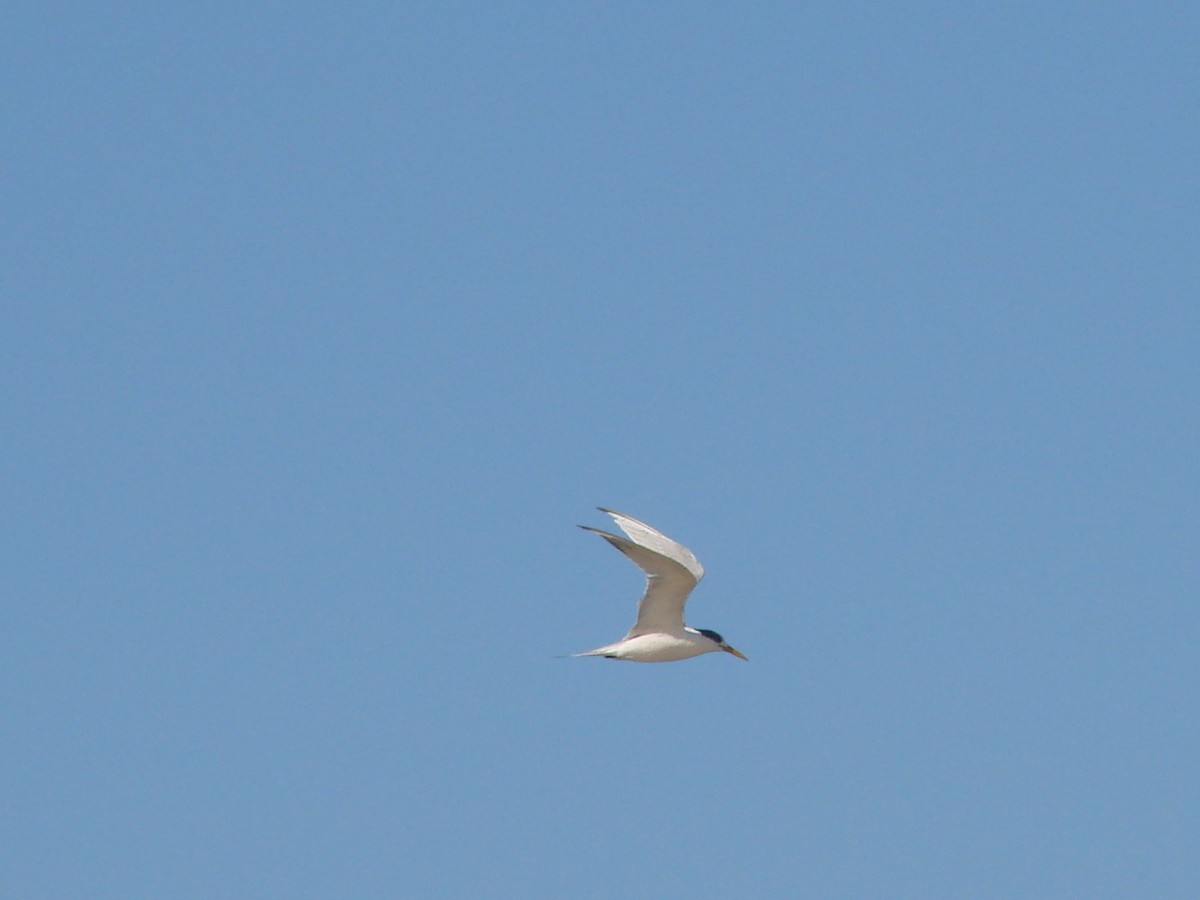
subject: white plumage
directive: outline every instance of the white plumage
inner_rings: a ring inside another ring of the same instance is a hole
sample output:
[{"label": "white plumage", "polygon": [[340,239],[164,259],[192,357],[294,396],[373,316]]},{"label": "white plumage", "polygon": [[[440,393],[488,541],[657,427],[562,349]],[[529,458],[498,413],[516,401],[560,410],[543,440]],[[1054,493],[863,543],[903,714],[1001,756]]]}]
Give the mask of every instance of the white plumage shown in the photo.
[{"label": "white plumage", "polygon": [[640,520],[605,508],[599,508],[612,518],[629,539],[588,526],[579,527],[599,535],[631,559],[647,576],[645,591],[640,601],[636,623],[622,640],[575,656],[597,656],[641,662],[665,662],[682,660],[710,652],[723,651],[745,660],[745,656],[729,645],[713,630],[689,628],[684,621],[684,607],[691,592],[704,575],[703,567],[690,550]]}]

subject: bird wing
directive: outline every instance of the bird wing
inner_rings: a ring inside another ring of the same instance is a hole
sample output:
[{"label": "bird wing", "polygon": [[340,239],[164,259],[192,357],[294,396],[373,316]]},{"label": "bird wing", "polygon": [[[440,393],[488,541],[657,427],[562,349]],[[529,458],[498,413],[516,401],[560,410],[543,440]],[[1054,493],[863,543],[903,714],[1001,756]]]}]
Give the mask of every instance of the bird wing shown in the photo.
[{"label": "bird wing", "polygon": [[626,637],[634,637],[642,634],[681,629],[684,625],[683,610],[688,597],[704,571],[690,551],[638,520],[605,510],[630,537],[641,539],[637,542],[588,526],[579,527],[597,534],[631,559],[647,576],[646,588],[638,606],[637,620]]},{"label": "bird wing", "polygon": [[635,518],[600,506],[599,510],[609,515],[623,532],[635,543],[668,558],[685,568],[693,577],[697,583],[703,578],[704,572],[702,565],[690,550],[647,524]]}]

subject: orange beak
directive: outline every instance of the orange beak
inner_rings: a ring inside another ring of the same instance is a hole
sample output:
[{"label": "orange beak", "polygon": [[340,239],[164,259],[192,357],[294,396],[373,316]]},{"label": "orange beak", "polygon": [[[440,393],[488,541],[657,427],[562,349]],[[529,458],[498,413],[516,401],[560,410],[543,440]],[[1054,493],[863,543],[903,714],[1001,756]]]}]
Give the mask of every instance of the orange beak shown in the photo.
[{"label": "orange beak", "polygon": [[720,648],[726,652],[731,654],[743,660],[748,661],[748,657],[739,651],[728,645],[724,645]]}]

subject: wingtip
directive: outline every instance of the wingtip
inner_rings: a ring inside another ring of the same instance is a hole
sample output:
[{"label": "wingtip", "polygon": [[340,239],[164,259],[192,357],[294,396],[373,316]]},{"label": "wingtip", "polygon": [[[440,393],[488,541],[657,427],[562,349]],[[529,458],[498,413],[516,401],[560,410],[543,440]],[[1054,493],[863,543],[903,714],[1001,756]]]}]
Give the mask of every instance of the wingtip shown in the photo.
[{"label": "wingtip", "polygon": [[610,534],[610,533],[595,527],[583,524],[576,526],[584,530],[599,535],[607,539],[612,538],[618,538],[618,536]]}]

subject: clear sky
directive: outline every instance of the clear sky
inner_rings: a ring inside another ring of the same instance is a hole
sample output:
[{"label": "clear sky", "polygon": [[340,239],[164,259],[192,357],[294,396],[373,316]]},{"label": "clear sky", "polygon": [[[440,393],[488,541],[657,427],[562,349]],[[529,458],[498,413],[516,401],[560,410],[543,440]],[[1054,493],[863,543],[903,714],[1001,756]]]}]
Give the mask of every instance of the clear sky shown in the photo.
[{"label": "clear sky", "polygon": [[[0,29],[3,196],[3,591],[0,660],[3,707],[1,895],[14,898],[409,897],[1194,897],[1200,895],[1200,114],[1199,11],[1190,4],[14,3]],[[750,662],[719,653],[665,666],[555,657],[618,639],[631,624],[642,580],[632,565],[576,523],[606,526],[599,504],[645,519],[692,548],[709,571],[689,605],[690,624],[720,631]]]}]

